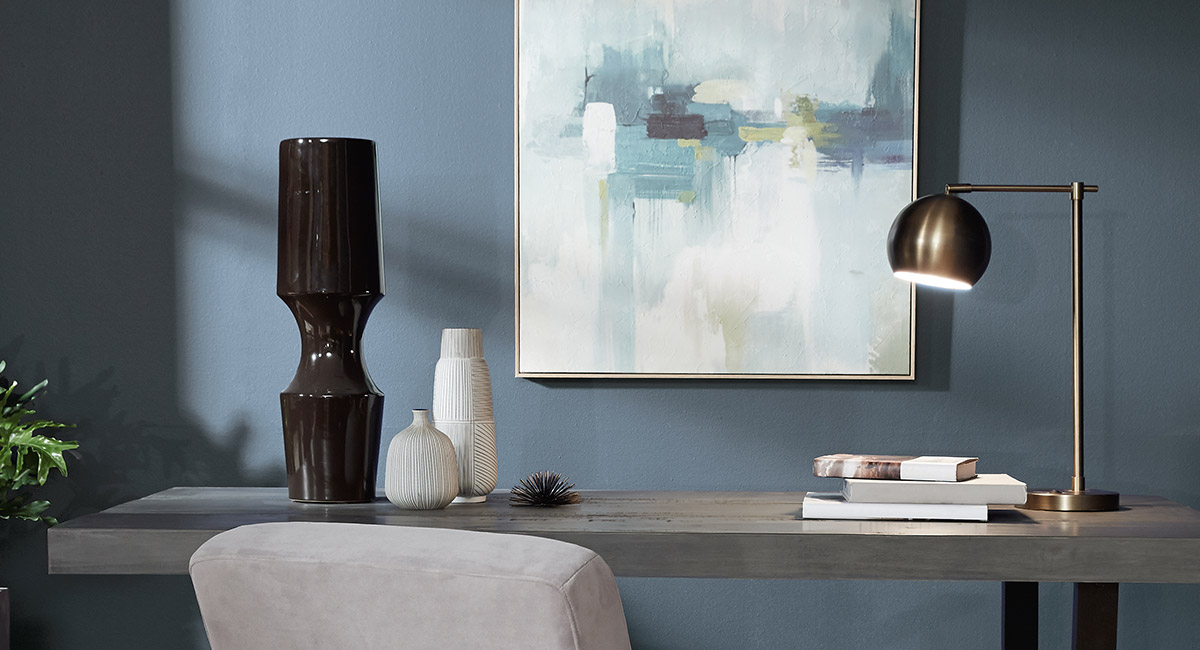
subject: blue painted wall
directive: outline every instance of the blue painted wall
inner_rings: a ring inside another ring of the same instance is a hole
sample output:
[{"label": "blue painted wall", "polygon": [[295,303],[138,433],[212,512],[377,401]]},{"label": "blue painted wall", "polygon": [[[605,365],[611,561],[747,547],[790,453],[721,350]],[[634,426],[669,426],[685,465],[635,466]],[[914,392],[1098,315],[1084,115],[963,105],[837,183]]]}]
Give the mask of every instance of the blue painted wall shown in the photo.
[{"label": "blue painted wall", "polygon": [[[506,1],[227,2],[5,3],[0,9],[0,355],[23,381],[52,380],[42,411],[77,423],[83,457],[49,491],[63,517],[75,516],[171,486],[283,483],[276,395],[291,377],[299,351],[293,321],[273,292],[277,141],[300,135],[353,135],[378,140],[388,294],[368,326],[367,363],[387,397],[386,432],[404,427],[406,408],[428,405],[439,330],[445,326],[481,326],[494,375],[502,486],[533,470],[553,467],[587,487],[635,489],[801,490],[821,486],[807,471],[812,456],[840,450],[970,453],[1032,484],[1064,486],[1069,472],[1069,226],[1063,197],[979,195],[974,202],[991,218],[996,250],[988,276],[970,294],[919,293],[918,380],[913,383],[573,381],[539,383],[512,378],[512,6]],[[1196,327],[1200,297],[1189,281],[1200,240],[1192,189],[1198,176],[1195,61],[1200,59],[1200,11],[1191,3],[928,1],[924,3],[920,183],[930,193],[946,182],[1090,182],[1102,186],[1086,206],[1089,478],[1095,487],[1163,495],[1200,508]],[[967,583],[826,583],[626,579],[620,584],[636,648],[998,647],[999,586]],[[189,582],[179,577],[45,576],[45,534],[35,526],[0,524],[0,583],[13,587],[16,648],[204,648]],[[1174,638],[1200,638],[1200,586],[1129,586],[1121,591],[1122,648],[1179,647]],[[1069,588],[1043,587],[1043,636],[1048,647],[1067,647]]]}]

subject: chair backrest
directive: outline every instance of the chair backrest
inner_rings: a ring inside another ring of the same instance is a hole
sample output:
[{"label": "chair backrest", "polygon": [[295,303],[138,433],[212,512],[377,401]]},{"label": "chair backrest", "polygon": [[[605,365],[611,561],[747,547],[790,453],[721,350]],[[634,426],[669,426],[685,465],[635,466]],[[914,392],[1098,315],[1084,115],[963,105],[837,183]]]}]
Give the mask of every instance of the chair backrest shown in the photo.
[{"label": "chair backrest", "polygon": [[190,571],[212,650],[320,649],[325,650],[387,648],[445,650],[491,648],[554,650],[627,650],[631,647],[613,572],[595,552],[572,544],[530,536],[380,525],[287,522],[245,526],[217,535],[201,546],[191,558]]}]

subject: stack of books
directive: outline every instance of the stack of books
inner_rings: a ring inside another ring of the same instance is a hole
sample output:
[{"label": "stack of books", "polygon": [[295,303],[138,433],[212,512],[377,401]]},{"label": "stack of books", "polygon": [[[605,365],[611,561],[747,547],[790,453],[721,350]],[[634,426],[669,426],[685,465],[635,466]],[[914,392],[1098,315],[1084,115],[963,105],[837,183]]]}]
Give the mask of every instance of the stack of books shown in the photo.
[{"label": "stack of books", "polygon": [[1020,505],[1026,502],[1026,485],[1006,474],[976,474],[977,457],[894,456],[835,454],[816,458],[812,469],[816,477],[843,478],[842,491],[825,493],[808,492],[803,502],[802,519],[841,519],[870,520],[879,519],[987,521],[989,505]]}]

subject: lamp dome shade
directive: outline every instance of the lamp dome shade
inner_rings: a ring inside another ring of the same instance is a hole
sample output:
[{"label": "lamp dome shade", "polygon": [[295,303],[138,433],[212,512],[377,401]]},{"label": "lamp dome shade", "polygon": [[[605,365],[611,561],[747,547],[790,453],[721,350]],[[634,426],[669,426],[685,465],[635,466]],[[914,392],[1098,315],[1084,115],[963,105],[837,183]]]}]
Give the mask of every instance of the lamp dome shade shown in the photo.
[{"label": "lamp dome shade", "polygon": [[898,278],[915,283],[960,290],[969,289],[981,278],[990,261],[991,247],[990,232],[981,214],[968,202],[954,195],[941,194],[921,197],[904,208],[897,216],[889,232],[887,254],[893,272]]}]

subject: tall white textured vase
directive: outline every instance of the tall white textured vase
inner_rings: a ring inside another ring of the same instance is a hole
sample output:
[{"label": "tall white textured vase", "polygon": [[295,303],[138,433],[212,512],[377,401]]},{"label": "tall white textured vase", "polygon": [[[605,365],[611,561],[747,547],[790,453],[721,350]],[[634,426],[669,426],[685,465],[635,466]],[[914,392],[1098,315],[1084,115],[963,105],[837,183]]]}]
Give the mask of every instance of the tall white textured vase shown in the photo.
[{"label": "tall white textured vase", "polygon": [[458,465],[453,445],[449,438],[430,423],[427,409],[413,410],[413,423],[394,437],[388,446],[385,470],[385,490],[388,500],[400,508],[417,510],[438,509],[446,507],[456,498],[459,490]]},{"label": "tall white textured vase", "polygon": [[449,328],[442,331],[441,356],[436,365],[434,384],[434,425],[449,437],[455,448],[459,470],[459,494],[454,503],[481,503],[495,487],[498,479],[498,463],[489,368],[483,357],[481,329]]}]

